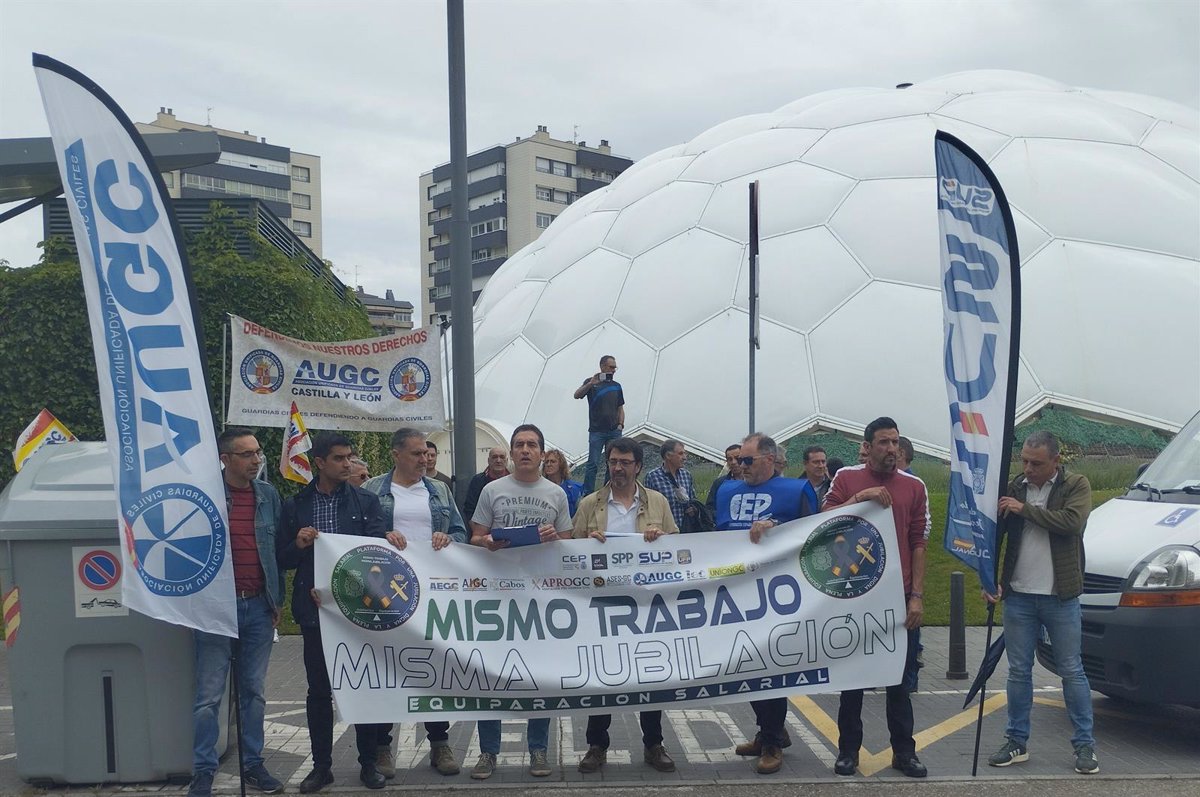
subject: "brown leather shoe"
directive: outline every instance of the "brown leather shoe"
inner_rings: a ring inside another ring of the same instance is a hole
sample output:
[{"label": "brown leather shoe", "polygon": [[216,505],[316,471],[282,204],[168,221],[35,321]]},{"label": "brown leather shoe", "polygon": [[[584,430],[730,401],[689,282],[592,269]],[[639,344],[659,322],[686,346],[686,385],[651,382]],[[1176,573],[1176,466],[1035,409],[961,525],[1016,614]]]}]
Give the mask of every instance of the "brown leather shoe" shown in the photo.
[{"label": "brown leather shoe", "polygon": [[596,745],[591,745],[583,758],[578,765],[578,770],[582,773],[588,774],[597,772],[606,762],[606,749]]},{"label": "brown leather shoe", "polygon": [[[753,740],[740,743],[735,749],[735,753],[740,756],[760,756],[762,753],[762,740],[761,733],[757,733]],[[781,748],[785,749],[791,746],[792,742],[789,733],[785,726],[782,736]]]},{"label": "brown leather shoe", "polygon": [[778,772],[782,766],[783,760],[783,756],[782,749],[775,745],[764,745],[761,754],[756,763],[755,770],[760,774],[772,774]]},{"label": "brown leather shoe", "polygon": [[645,748],[644,755],[644,761],[657,771],[662,772],[673,772],[677,769],[675,763],[669,755],[662,744],[657,744],[650,747]]}]

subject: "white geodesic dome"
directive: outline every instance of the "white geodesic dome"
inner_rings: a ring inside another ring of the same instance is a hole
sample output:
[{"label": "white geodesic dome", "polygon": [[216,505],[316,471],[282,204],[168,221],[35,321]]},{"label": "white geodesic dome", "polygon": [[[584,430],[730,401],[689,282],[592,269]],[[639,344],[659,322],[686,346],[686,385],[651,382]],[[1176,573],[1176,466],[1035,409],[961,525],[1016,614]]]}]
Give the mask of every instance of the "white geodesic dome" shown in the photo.
[{"label": "white geodesic dome", "polygon": [[586,454],[587,403],[570,397],[603,353],[617,356],[626,396],[626,432],[653,438],[675,437],[712,456],[746,433],[748,182],[761,181],[761,315],[756,426],[782,439],[817,426],[859,432],[874,416],[890,414],[921,449],[944,453],[950,436],[942,368],[942,330],[933,145],[937,128],[955,134],[987,159],[1007,193],[1015,217],[1024,289],[1018,419],[1049,403],[1174,430],[1200,407],[1200,115],[1196,110],[1146,95],[1076,88],[1024,72],[978,71],[948,75],[901,89],[854,88],[811,95],[771,112],[736,118],[637,162],[612,184],[571,204],[540,238],[511,257],[488,283],[475,308],[476,403],[480,416],[540,424],[549,439],[576,457]]}]

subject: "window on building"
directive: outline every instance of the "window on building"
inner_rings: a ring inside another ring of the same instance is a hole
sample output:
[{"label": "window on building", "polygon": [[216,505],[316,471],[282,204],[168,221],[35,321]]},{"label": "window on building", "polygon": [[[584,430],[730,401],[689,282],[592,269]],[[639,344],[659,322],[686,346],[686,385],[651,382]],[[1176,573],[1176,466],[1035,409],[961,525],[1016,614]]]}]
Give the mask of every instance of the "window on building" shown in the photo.
[{"label": "window on building", "polygon": [[506,228],[504,218],[499,218],[481,222],[471,225],[471,236],[474,237],[501,230]]},{"label": "window on building", "polygon": [[293,193],[292,198],[292,203],[294,207],[301,209],[311,209],[311,196],[307,194],[297,193]]},{"label": "window on building", "polygon": [[405,323],[411,323],[411,313],[407,312],[398,312],[393,315],[394,320],[398,322]]},{"label": "window on building", "polygon": [[217,193],[223,193],[291,204],[291,196],[289,190],[231,180],[188,173],[184,173],[182,184],[184,188],[192,188]]},{"label": "window on building", "polygon": [[430,276],[432,276],[437,273],[448,271],[450,267],[450,263],[449,258],[442,258],[428,264],[428,272]]},{"label": "window on building", "polygon": [[216,163],[231,166],[268,172],[283,175],[288,174],[288,164],[286,163],[265,158],[229,152],[221,152]]},{"label": "window on building", "polygon": [[537,228],[542,229],[548,228],[554,219],[556,217],[552,214],[544,213],[536,213],[536,224]]},{"label": "window on building", "polygon": [[292,165],[291,168],[291,178],[297,182],[310,183],[310,169],[307,167]]},{"label": "window on building", "polygon": [[542,186],[535,186],[535,196],[537,200],[546,201],[553,201],[554,190],[550,188]]},{"label": "window on building", "polygon": [[435,286],[429,289],[429,297],[430,301],[435,301],[439,299],[443,299],[449,297],[450,293],[450,286],[445,285],[443,286]]},{"label": "window on building", "polygon": [[293,219],[292,222],[292,229],[299,237],[312,237],[312,226],[310,222]]},{"label": "window on building", "polygon": [[481,262],[492,258],[492,249],[488,247],[483,248],[472,251],[472,263]]},{"label": "window on building", "polygon": [[535,167],[536,171],[561,176],[570,176],[570,164],[563,162],[539,157],[535,159]]}]

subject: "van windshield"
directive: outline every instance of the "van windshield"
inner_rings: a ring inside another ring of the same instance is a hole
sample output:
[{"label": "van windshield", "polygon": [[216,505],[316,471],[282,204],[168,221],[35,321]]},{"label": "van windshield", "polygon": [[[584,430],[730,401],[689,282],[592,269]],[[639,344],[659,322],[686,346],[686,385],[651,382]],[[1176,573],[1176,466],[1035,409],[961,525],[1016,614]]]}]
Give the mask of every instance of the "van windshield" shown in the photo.
[{"label": "van windshield", "polygon": [[1142,484],[1160,491],[1181,490],[1200,492],[1200,413],[1196,414],[1149,466],[1138,480]]}]

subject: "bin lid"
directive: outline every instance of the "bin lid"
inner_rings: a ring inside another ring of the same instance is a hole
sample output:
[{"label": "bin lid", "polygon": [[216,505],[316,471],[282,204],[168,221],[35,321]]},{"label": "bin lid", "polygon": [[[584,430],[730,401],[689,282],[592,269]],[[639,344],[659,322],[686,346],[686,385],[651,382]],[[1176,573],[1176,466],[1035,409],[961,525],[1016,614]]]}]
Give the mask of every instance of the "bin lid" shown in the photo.
[{"label": "bin lid", "polygon": [[62,538],[83,536],[94,539],[96,530],[115,537],[119,529],[110,454],[105,442],[70,442],[45,446],[32,456],[0,495],[0,540]]}]

